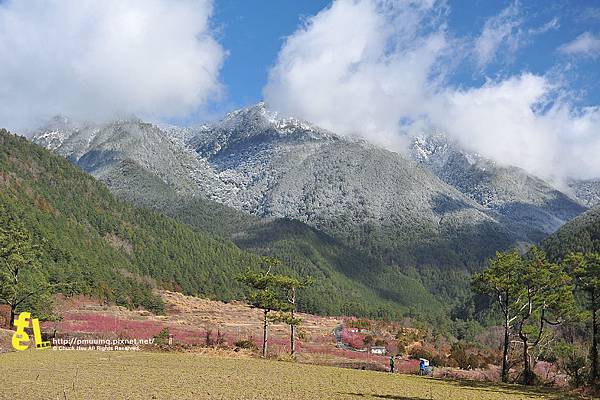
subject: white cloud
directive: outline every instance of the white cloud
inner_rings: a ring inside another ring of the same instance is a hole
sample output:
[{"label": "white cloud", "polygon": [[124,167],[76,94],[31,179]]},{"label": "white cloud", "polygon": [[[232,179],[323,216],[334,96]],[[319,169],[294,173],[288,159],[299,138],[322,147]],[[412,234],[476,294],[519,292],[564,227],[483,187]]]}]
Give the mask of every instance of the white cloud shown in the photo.
[{"label": "white cloud", "polygon": [[494,60],[499,49],[505,47],[509,53],[513,53],[521,46],[521,33],[519,29],[522,23],[522,19],[520,15],[518,3],[514,2],[495,16],[488,19],[485,23],[480,36],[475,39],[473,51],[477,65],[481,69]]},{"label": "white cloud", "polygon": [[560,22],[558,17],[555,17],[543,25],[539,27],[530,28],[528,31],[529,34],[534,35],[542,34],[548,32],[552,30],[556,30],[560,28]]},{"label": "white cloud", "polygon": [[572,41],[565,44],[559,47],[559,51],[564,54],[571,55],[578,55],[590,57],[594,58],[600,56],[600,37],[598,37],[589,32],[585,32]]},{"label": "white cloud", "polygon": [[[424,129],[441,129],[470,149],[505,164],[516,165],[545,178],[559,180],[569,177],[600,177],[600,108],[579,109],[570,102],[559,79],[524,72],[502,80],[488,80],[483,86],[471,88],[457,88],[444,81],[449,59],[459,60],[464,49],[455,45],[461,41],[451,38],[445,29],[444,13],[436,11],[437,4],[413,2],[393,3],[375,0],[340,0],[311,19],[285,42],[264,90],[265,100],[274,109],[309,120],[341,134],[359,135],[395,150],[401,150],[408,134]],[[432,15],[436,16],[435,23],[424,30],[417,28],[431,19]]]},{"label": "white cloud", "polygon": [[115,0],[9,1],[0,4],[0,53],[3,57],[0,72],[0,124],[18,130],[60,113],[78,118],[101,119],[120,114],[133,114],[152,119],[186,114],[207,102],[222,90],[217,76],[226,53],[211,35],[209,24],[212,3],[207,0],[139,0],[123,1]]},{"label": "white cloud", "polygon": [[600,176],[600,161],[597,156],[600,150],[600,108],[594,107],[577,110],[565,99],[560,97],[560,89],[544,77],[527,73],[499,81],[490,81],[481,87],[466,90],[444,89],[427,104],[427,115],[433,125],[442,128],[469,149],[505,164],[519,166],[539,176],[559,182],[567,177],[591,178]]},{"label": "white cloud", "polygon": [[421,102],[425,100],[433,69],[447,47],[447,39],[442,28],[422,32],[426,17],[435,19],[436,15],[432,2],[409,1],[387,2],[340,0],[309,20],[307,24],[288,38],[279,55],[277,64],[270,72],[268,85],[264,89],[265,100],[282,112],[296,115],[312,121],[324,127],[346,134],[360,134],[380,143],[391,145],[402,138],[397,135],[399,118],[417,113]]}]

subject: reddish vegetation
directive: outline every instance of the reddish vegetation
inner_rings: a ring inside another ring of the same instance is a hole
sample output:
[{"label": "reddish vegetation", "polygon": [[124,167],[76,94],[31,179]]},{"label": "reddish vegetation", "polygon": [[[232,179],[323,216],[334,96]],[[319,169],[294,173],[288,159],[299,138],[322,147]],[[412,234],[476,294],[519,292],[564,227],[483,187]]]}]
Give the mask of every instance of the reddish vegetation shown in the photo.
[{"label": "reddish vegetation", "polygon": [[[128,310],[121,307],[104,305],[85,297],[57,298],[57,307],[63,317],[60,322],[45,322],[42,327],[50,336],[55,332],[58,337],[86,337],[116,339],[146,339],[154,337],[167,327],[175,345],[193,346],[232,347],[238,342],[254,342],[257,349],[261,346],[262,330],[262,312],[242,303],[225,303],[192,297],[172,292],[165,291],[160,293],[166,303],[167,315],[157,316],[142,310]],[[408,354],[418,349],[428,350],[420,340],[421,334],[418,330],[404,327],[398,323],[380,322],[366,320],[330,318],[298,313],[303,320],[297,343],[298,361],[366,369],[387,370],[389,366],[389,355],[374,355],[367,350],[369,345],[384,345],[391,354],[395,354],[397,350],[398,335],[402,335],[406,343],[404,356],[395,363],[396,371],[402,373],[418,373],[418,360],[408,359]],[[289,352],[289,327],[283,324],[272,324],[270,328],[269,352],[272,356],[283,355]],[[458,373],[448,368],[435,371],[442,376],[451,376]],[[342,345],[337,346],[335,331],[337,326],[341,327],[339,334]],[[191,351],[202,351],[201,347],[190,347]],[[471,371],[459,375],[475,373]]]},{"label": "reddish vegetation", "polygon": [[353,332],[349,329],[345,327],[341,332],[341,338],[342,342],[355,349],[361,349],[365,347],[364,341],[365,335],[357,332]]}]

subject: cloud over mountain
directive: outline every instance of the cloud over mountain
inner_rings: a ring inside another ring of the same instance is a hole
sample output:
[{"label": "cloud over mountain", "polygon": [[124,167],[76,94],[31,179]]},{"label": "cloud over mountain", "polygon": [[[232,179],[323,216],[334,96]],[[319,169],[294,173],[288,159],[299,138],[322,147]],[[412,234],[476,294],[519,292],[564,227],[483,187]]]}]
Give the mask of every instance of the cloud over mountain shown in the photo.
[{"label": "cloud over mountain", "polygon": [[212,36],[209,22],[212,6],[210,0],[186,0],[174,2],[166,0],[134,0],[125,2],[117,0],[17,1],[0,2],[0,54],[4,55],[0,72],[0,121],[6,128],[21,129],[55,114],[61,113],[78,118],[101,119],[120,114],[134,113],[147,118],[156,118],[183,115],[195,110],[221,91],[218,75],[226,52]]},{"label": "cloud over mountain", "polygon": [[[339,0],[310,19],[286,40],[272,69],[264,91],[265,99],[271,107],[306,119],[342,134],[362,136],[396,150],[402,150],[406,135],[420,130],[441,129],[459,140],[466,148],[502,163],[516,165],[540,176],[559,181],[567,177],[600,177],[600,107],[579,108],[573,103],[569,88],[551,74],[541,75],[525,71],[486,79],[482,86],[458,87],[447,78],[456,70],[457,65],[475,61],[474,70],[478,70],[501,50],[513,53],[522,43],[512,43],[510,38],[525,34],[525,30],[517,31],[522,22],[515,4],[484,23],[481,34],[475,38],[459,38],[453,35],[447,24],[448,7],[445,2],[411,0],[392,2],[381,0]],[[509,43],[501,46],[499,41],[483,47],[482,42],[495,29],[505,33],[500,39]],[[558,20],[552,20],[527,35],[541,35],[557,26]]]}]

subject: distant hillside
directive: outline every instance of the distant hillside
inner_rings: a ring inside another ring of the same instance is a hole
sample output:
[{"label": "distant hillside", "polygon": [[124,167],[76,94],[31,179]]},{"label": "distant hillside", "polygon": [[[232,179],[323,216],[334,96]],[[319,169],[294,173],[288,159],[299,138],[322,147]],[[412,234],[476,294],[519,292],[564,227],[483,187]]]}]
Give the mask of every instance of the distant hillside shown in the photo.
[{"label": "distant hillside", "polygon": [[42,247],[43,263],[51,281],[73,283],[73,292],[93,295],[128,306],[142,306],[152,309],[160,309],[160,305],[150,292],[152,285],[217,299],[230,300],[242,295],[242,289],[232,281],[232,276],[247,266],[257,265],[257,257],[242,251],[230,242],[201,233],[152,211],[132,207],[114,197],[105,186],[64,159],[22,138],[0,130],[0,206],[3,212],[16,214],[34,234]]},{"label": "distant hillside", "polygon": [[[158,209],[164,213],[199,230],[230,239],[240,247],[254,253],[278,257],[300,275],[317,277],[318,285],[305,289],[307,295],[299,300],[304,309],[323,314],[367,314],[375,316],[393,315],[410,309],[419,314],[440,315],[447,309],[439,300],[453,298],[457,294],[438,291],[438,300],[425,289],[422,281],[417,274],[408,275],[396,268],[385,266],[381,261],[347,245],[336,239],[301,222],[283,218],[260,218],[202,198],[179,195],[168,185],[133,162],[124,160],[115,171],[120,171],[102,177],[117,196],[135,204]],[[456,279],[465,278],[459,274]]]},{"label": "distant hillside", "polygon": [[579,216],[566,224],[555,233],[542,241],[541,245],[551,260],[560,260],[571,252],[600,252],[600,208],[595,208]]},{"label": "distant hillside", "polygon": [[412,158],[424,166],[441,179],[482,206],[494,211],[503,217],[533,242],[537,242],[556,230],[565,223],[585,211],[586,207],[579,203],[541,179],[536,177],[517,167],[501,165],[476,153],[466,151],[455,141],[442,134],[431,134],[413,138],[411,153]]},{"label": "distant hillside", "polygon": [[[136,177],[140,194],[148,186],[164,196],[146,197],[147,201],[164,201],[173,207],[171,214],[196,228],[178,222],[148,209],[136,208],[114,197],[105,186],[66,160],[19,137],[0,130],[0,209],[18,216],[35,235],[42,247],[43,264],[51,281],[73,283],[71,292],[88,294],[133,307],[142,306],[159,312],[163,304],[150,293],[153,286],[216,299],[229,300],[242,297],[243,290],[234,277],[245,268],[258,265],[258,254],[279,255],[285,262],[284,272],[315,276],[318,282],[300,297],[302,310],[329,314],[394,315],[410,309],[431,312],[439,307],[418,281],[397,272],[383,268],[376,262],[346,247],[324,234],[297,222],[283,220],[268,222],[225,208],[211,208],[212,203],[181,202],[163,181],[131,163],[123,165],[120,171],[129,178]],[[230,241],[229,236],[255,253],[244,251]],[[119,194],[119,177],[113,174],[110,179]],[[375,273],[369,275],[364,272],[370,269]]]},{"label": "distant hillside", "polygon": [[[112,176],[121,174],[122,161],[130,161],[156,177],[183,197],[202,197],[260,217],[280,217],[301,221],[379,259],[385,264],[409,268],[451,269],[466,272],[480,267],[486,257],[498,250],[532,240],[520,228],[493,211],[482,206],[404,156],[360,141],[344,138],[297,119],[280,117],[262,104],[229,113],[222,121],[195,129],[170,127],[162,128],[136,120],[117,121],[101,124],[77,124],[58,119],[36,133],[34,141],[66,157],[107,184],[113,191]],[[124,179],[119,189],[137,192],[138,188]]]}]

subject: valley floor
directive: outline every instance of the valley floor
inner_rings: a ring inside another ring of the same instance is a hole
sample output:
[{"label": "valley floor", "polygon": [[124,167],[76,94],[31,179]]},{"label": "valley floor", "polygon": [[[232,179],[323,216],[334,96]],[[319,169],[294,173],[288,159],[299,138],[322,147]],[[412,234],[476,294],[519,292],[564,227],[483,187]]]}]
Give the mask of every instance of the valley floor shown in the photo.
[{"label": "valley floor", "polygon": [[65,351],[32,349],[24,352],[0,354],[0,399],[57,399],[64,400],[87,399],[377,399],[423,400],[428,399],[478,400],[495,399],[565,399],[564,395],[514,386],[502,386],[473,382],[449,381],[415,376],[255,359],[244,357],[224,357],[191,353]]}]

